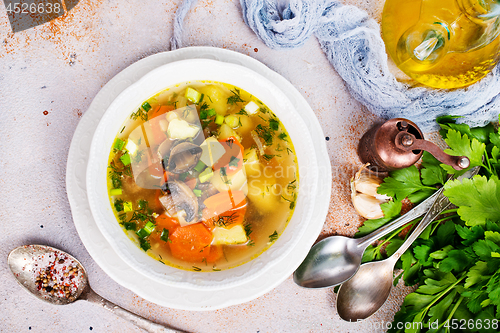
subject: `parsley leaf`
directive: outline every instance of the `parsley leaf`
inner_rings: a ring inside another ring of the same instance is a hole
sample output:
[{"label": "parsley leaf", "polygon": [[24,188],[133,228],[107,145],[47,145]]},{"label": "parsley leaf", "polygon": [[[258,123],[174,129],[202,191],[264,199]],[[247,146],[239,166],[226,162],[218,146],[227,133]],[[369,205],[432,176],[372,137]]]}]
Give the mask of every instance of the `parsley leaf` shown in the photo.
[{"label": "parsley leaf", "polygon": [[366,220],[363,225],[359,228],[358,232],[355,237],[360,237],[370,233],[375,230],[384,225],[396,217],[398,217],[402,207],[401,201],[389,201],[380,205],[381,209],[384,214],[384,217],[377,219]]},{"label": "parsley leaf", "polygon": [[468,226],[482,225],[486,224],[486,220],[496,221],[500,221],[500,181],[496,176],[492,176],[489,180],[483,176],[476,175],[471,179],[464,179],[462,183],[457,180],[446,182],[444,193],[450,200],[450,202],[458,206],[458,213]]},{"label": "parsley leaf", "polygon": [[383,183],[377,188],[377,193],[381,194],[385,194],[400,201],[407,197],[411,202],[417,202],[421,200],[421,193],[417,193],[420,191],[424,191],[426,198],[433,193],[436,189],[425,185],[421,182],[419,170],[413,164],[413,166],[406,168],[393,171],[390,173],[390,177],[385,178]]},{"label": "parsley leaf", "polygon": [[[468,134],[461,135],[461,133],[455,130],[449,130],[445,139],[445,142],[449,145],[450,149],[443,150],[446,153],[455,156],[467,156],[470,160],[470,167],[479,166],[483,166],[482,159],[486,148],[485,144],[480,142],[476,139],[469,139]],[[447,165],[441,163],[441,167],[445,170],[450,174],[463,174],[465,170],[458,171]]]}]

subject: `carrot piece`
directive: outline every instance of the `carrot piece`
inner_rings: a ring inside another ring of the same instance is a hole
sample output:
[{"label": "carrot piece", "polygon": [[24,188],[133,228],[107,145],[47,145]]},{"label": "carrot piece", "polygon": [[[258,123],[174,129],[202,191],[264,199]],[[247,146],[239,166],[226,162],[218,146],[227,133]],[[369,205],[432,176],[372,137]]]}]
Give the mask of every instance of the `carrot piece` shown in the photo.
[{"label": "carrot piece", "polygon": [[166,113],[167,112],[174,110],[174,106],[172,105],[163,105],[159,106],[156,106],[150,114],[150,119],[161,115]]},{"label": "carrot piece", "polygon": [[242,205],[246,204],[245,195],[243,191],[223,191],[225,192],[220,192],[204,200],[204,204],[213,215],[219,215],[225,212],[241,206]]},{"label": "carrot piece", "polygon": [[[237,139],[233,137],[229,137],[228,139],[220,141],[220,142],[224,147],[226,151],[225,154],[213,165],[214,171],[224,167],[226,170],[227,175],[231,175],[235,173],[242,168],[243,158],[243,153],[244,149]],[[236,163],[233,162],[236,161]]]},{"label": "carrot piece", "polygon": [[187,181],[185,181],[185,184],[192,190],[196,187],[197,183],[197,178],[193,178]]},{"label": "carrot piece", "polygon": [[172,242],[169,244],[172,256],[176,257],[176,258],[190,262],[200,262],[210,254],[210,244],[213,237],[210,231],[201,223],[198,223],[178,228],[171,234],[170,238]]},{"label": "carrot piece", "polygon": [[221,245],[212,245],[214,246],[210,246],[210,252],[208,256],[206,258],[207,263],[211,263],[215,262],[220,259],[223,255],[223,250]]},{"label": "carrot piece", "polygon": [[173,233],[176,229],[180,227],[180,225],[177,219],[169,216],[165,214],[161,214],[155,219],[156,223],[156,228],[160,233],[164,228],[168,230],[169,230],[169,234],[173,234]]}]

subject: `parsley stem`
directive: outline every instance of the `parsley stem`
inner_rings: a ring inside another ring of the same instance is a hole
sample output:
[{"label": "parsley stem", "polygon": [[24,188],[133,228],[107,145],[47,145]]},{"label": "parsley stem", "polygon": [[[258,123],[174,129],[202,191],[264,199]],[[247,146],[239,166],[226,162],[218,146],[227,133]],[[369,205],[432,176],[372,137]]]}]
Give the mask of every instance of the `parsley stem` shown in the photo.
[{"label": "parsley stem", "polygon": [[447,288],[439,293],[436,297],[425,309],[425,311],[428,311],[440,298],[446,294],[452,289],[459,283],[467,276],[466,272],[463,272],[461,277],[458,279]]},{"label": "parsley stem", "polygon": [[463,301],[464,297],[465,296],[460,296],[459,300],[457,302],[453,308],[452,309],[449,315],[438,328],[439,329],[444,325],[451,319],[461,303]]}]

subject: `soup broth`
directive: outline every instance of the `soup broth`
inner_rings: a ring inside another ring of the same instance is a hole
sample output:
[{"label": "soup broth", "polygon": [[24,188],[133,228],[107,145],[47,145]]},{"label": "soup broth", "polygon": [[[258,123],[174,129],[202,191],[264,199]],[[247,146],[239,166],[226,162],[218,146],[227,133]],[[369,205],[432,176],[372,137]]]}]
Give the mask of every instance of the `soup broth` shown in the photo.
[{"label": "soup broth", "polygon": [[298,192],[298,167],[293,145],[282,123],[270,109],[254,96],[234,86],[225,83],[204,81],[183,83],[162,91],[144,102],[124,123],[114,142],[109,158],[108,188],[111,205],[118,221],[131,240],[150,255],[165,264],[187,270],[202,271],[217,271],[237,266],[254,258],[271,246],[283,231],[293,212]]}]

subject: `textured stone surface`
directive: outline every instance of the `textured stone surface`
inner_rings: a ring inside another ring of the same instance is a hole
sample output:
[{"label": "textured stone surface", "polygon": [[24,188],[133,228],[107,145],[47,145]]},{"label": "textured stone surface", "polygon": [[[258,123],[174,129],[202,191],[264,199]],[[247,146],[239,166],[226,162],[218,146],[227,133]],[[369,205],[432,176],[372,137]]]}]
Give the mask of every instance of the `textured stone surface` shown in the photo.
[{"label": "textured stone surface", "polygon": [[[146,301],[112,281],[94,262],[81,242],[73,224],[65,187],[66,160],[71,139],[79,120],[100,88],[123,68],[144,57],[168,49],[174,11],[178,1],[153,1],[81,0],[79,4],[65,16],[42,26],[12,34],[4,7],[0,6],[0,278],[0,332],[56,331],[137,332],[141,330],[100,308],[82,301],[66,306],[52,306],[33,298],[18,286],[8,269],[6,260],[8,252],[19,245],[36,243],[50,245],[68,251],[78,258],[87,268],[93,288],[103,296],[128,309],[157,322],[196,332],[332,332],[382,332],[382,321],[390,321],[408,289],[400,286],[394,290],[388,303],[372,318],[362,323],[347,323],[340,320],[335,309],[336,297],[331,290],[308,290],[297,287],[290,278],[269,293],[253,301],[225,309],[207,312],[193,312],[169,309]],[[361,222],[350,204],[348,181],[360,164],[355,150],[360,136],[376,121],[348,93],[342,81],[329,64],[314,37],[301,48],[287,51],[274,51],[263,45],[242,21],[238,1],[220,0],[201,0],[187,15],[184,45],[203,45],[231,49],[254,57],[285,77],[302,93],[317,115],[323,127],[331,160],[333,176],[331,207],[321,237],[336,234],[353,235]],[[381,12],[381,2],[351,1],[378,17]]]}]

